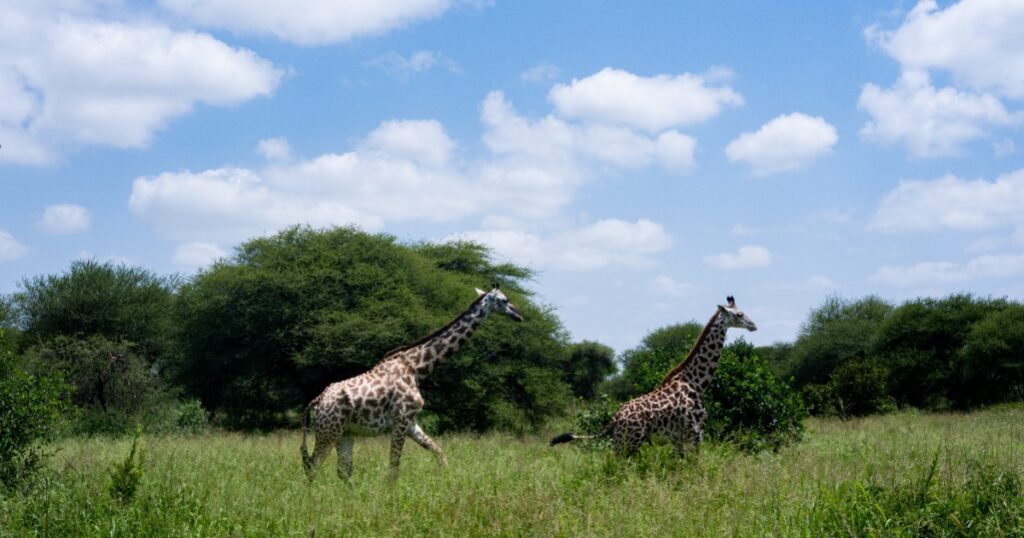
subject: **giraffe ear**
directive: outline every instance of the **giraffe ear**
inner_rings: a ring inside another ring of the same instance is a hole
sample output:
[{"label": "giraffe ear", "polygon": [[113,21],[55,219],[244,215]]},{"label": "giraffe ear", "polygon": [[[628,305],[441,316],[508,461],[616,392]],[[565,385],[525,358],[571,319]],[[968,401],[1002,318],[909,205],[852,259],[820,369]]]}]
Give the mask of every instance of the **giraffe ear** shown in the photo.
[{"label": "giraffe ear", "polygon": [[486,294],[487,293],[478,288],[475,288],[476,293],[477,291],[478,297]]},{"label": "giraffe ear", "polygon": [[724,305],[718,305],[718,310],[722,313],[726,313],[727,311],[727,307]]}]

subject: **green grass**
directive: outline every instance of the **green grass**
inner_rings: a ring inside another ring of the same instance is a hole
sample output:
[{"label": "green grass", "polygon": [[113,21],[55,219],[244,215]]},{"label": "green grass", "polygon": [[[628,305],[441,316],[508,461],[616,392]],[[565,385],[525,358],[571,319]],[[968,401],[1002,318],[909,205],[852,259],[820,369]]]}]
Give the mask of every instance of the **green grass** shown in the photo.
[{"label": "green grass", "polygon": [[409,441],[406,446],[401,477],[393,485],[387,481],[387,447],[385,438],[362,439],[355,444],[355,476],[350,484],[337,479],[333,453],[311,486],[303,478],[296,432],[257,436],[221,433],[195,436],[144,436],[143,476],[134,498],[123,504],[110,496],[110,468],[127,456],[132,439],[70,439],[57,444],[50,469],[31,490],[0,499],[0,536],[310,536],[441,535],[592,536],[1024,536],[1024,407],[1010,406],[965,415],[906,413],[848,421],[810,419],[805,441],[775,453],[748,455],[707,443],[698,456],[680,460],[667,446],[651,446],[626,463],[604,452],[546,445],[546,437],[518,438],[500,434],[439,436],[452,466],[442,470],[428,453]]}]

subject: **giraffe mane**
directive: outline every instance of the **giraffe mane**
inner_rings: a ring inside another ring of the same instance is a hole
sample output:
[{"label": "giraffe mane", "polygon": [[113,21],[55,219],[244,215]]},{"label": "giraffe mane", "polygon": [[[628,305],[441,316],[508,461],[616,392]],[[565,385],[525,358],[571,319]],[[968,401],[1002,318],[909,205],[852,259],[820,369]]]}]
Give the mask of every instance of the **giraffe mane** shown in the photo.
[{"label": "giraffe mane", "polygon": [[658,386],[659,388],[665,385],[671,379],[682,370],[687,363],[696,355],[698,349],[710,330],[714,322],[720,314],[717,309],[702,330],[702,331],[696,339],[692,348],[685,358],[676,366],[672,370],[667,373]]},{"label": "giraffe mane", "polygon": [[471,309],[485,298],[487,294],[483,294],[478,296],[470,305],[451,321],[445,325],[427,335],[412,343],[394,348],[385,353],[382,360],[386,359],[395,354],[418,346],[434,338],[451,327],[460,320],[463,314]]}]

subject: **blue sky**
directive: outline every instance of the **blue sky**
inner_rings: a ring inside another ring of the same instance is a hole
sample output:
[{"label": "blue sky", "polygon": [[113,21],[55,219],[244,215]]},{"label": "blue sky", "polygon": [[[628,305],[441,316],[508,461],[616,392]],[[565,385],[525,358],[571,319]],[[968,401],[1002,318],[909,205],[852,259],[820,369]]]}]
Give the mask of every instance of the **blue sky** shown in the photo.
[{"label": "blue sky", "polygon": [[536,269],[532,289],[559,314],[574,339],[598,340],[624,351],[657,326],[706,317],[731,293],[761,328],[747,338],[760,345],[794,338],[808,311],[832,293],[852,298],[874,293],[894,301],[961,291],[1021,299],[1024,294],[1024,32],[1024,2],[984,0],[952,2],[644,2],[432,0],[157,0],[0,0],[0,292],[15,292],[22,277],[64,271],[73,259],[88,257],[140,265],[161,273],[192,274],[246,239],[301,222],[318,227],[349,223],[411,241],[469,238],[491,245],[497,257]]}]

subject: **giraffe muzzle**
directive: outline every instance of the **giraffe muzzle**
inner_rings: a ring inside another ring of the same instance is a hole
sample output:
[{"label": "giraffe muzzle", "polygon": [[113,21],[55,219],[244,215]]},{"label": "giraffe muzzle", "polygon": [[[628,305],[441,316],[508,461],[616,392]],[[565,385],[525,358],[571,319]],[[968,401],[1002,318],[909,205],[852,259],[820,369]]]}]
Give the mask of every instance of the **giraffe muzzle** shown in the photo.
[{"label": "giraffe muzzle", "polygon": [[506,314],[514,320],[521,323],[524,319],[523,317],[516,307],[510,303],[509,303],[506,309]]}]

